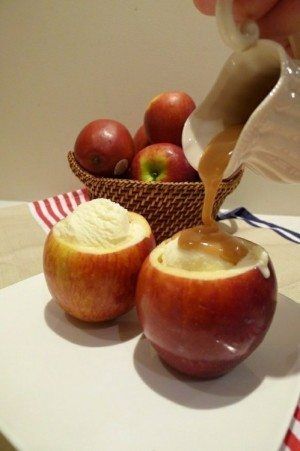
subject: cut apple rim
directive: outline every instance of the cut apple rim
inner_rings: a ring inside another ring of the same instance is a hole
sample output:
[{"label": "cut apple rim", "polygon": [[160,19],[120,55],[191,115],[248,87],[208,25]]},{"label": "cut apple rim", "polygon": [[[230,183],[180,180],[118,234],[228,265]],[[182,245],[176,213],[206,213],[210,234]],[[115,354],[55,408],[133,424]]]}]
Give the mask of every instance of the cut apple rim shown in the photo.
[{"label": "cut apple rim", "polygon": [[98,255],[118,252],[139,243],[144,239],[150,237],[152,232],[148,223],[144,217],[134,212],[128,212],[129,228],[127,234],[120,239],[112,239],[108,242],[106,242],[104,246],[99,243],[88,245],[85,243],[81,244],[80,242],[73,240],[70,236],[66,237],[64,230],[65,222],[67,218],[64,219],[59,222],[53,227],[52,232],[56,239],[62,242],[67,246],[79,252]]},{"label": "cut apple rim", "polygon": [[207,280],[211,280],[231,278],[256,269],[260,271],[264,278],[269,278],[270,274],[268,253],[260,246],[247,240],[240,238],[248,250],[248,254],[234,266],[218,257],[217,257],[195,250],[183,250],[178,247],[178,235],[175,236],[163,242],[152,251],[149,257],[151,265],[159,271],[175,276],[188,279]]}]

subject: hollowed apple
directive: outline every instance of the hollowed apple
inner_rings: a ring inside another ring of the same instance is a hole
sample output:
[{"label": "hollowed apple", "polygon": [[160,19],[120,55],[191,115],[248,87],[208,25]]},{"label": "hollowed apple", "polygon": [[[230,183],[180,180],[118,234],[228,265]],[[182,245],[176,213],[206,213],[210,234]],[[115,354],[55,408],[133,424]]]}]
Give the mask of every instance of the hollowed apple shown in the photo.
[{"label": "hollowed apple", "polygon": [[143,261],[155,245],[154,239],[149,225],[143,217],[132,212],[128,212],[130,223],[135,225],[140,231],[139,235],[135,234],[111,249],[102,249],[101,246],[93,247],[79,246],[61,237],[54,226],[46,240],[44,250],[44,272],[49,290],[54,298],[66,312],[79,319],[92,322],[103,321],[115,318],[129,311],[134,306],[134,295],[137,276]]},{"label": "hollowed apple", "polygon": [[[276,303],[277,284],[272,264],[265,250],[256,244],[243,240],[249,251],[247,256],[235,266],[227,266],[220,261],[206,260],[205,255],[200,256],[198,264],[194,254],[189,256],[188,251],[183,251],[181,262],[186,269],[178,267],[176,257],[171,264],[172,255],[169,251],[177,237],[162,243],[152,251],[145,261],[139,275],[136,294],[137,311],[145,334],[164,361],[181,372],[201,378],[213,378],[225,374],[251,354],[263,339],[271,323],[274,314]],[[197,264],[202,265],[200,270],[196,268]]]}]

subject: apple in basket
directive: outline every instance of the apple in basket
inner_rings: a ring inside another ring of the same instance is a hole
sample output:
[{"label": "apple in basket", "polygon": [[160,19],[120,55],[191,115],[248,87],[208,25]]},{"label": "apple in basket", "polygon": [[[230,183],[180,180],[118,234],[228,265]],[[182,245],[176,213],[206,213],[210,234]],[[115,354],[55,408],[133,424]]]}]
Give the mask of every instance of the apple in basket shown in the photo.
[{"label": "apple in basket", "polygon": [[66,312],[79,319],[92,322],[109,320],[125,313],[133,307],[136,282],[139,270],[144,260],[155,245],[154,239],[148,222],[140,215],[128,211],[119,205],[106,199],[96,199],[80,205],[75,211],[66,218],[57,223],[50,232],[45,242],[43,260],[45,278],[50,292],[54,298]]},{"label": "apple in basket", "polygon": [[183,373],[200,378],[212,378],[220,376],[228,372],[253,352],[263,339],[271,323],[276,305],[277,284],[272,264],[265,250],[260,246],[246,240],[242,240],[248,250],[247,255],[235,266],[219,258],[192,250],[183,250],[178,247],[178,235],[157,246],[146,259],[139,274],[136,293],[137,312],[145,334],[162,359],[172,367]]},{"label": "apple in basket", "polygon": [[132,162],[131,169],[131,175],[133,179],[144,181],[171,182],[190,181],[194,181],[199,179],[197,171],[194,170],[188,162],[181,147],[168,143],[156,143],[158,144],[153,144],[139,151],[135,156]]},{"label": "apple in basket", "polygon": [[135,147],[135,151],[136,153],[151,144],[149,139],[146,133],[145,126],[143,125],[141,125],[136,132],[133,138],[134,143]]},{"label": "apple in basket", "polygon": [[183,92],[165,92],[155,97],[150,103],[146,110],[144,117],[144,124],[147,135],[152,143],[167,142],[182,146],[181,139],[184,123],[195,108],[195,103],[189,95]]},{"label": "apple in basket", "polygon": [[130,164],[135,152],[133,140],[129,132],[125,126],[115,120],[105,119],[98,119],[86,125],[77,137],[74,148],[74,154],[75,158],[80,165],[89,172],[95,175],[106,177],[120,176],[125,173]]}]

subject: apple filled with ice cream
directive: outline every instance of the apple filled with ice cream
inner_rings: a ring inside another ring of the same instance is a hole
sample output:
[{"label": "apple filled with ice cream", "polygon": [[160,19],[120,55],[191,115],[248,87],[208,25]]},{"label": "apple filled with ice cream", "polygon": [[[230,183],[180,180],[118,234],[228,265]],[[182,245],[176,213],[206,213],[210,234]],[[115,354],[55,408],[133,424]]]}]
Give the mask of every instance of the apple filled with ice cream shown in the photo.
[{"label": "apple filled with ice cream", "polygon": [[134,306],[134,295],[136,282],[139,270],[146,257],[155,245],[154,239],[149,224],[142,216],[135,213],[129,212],[118,204],[106,199],[96,199],[80,205],[76,210],[67,217],[56,224],[46,239],[43,259],[45,276],[49,290],[54,298],[66,312],[79,319],[87,321],[103,321],[115,318],[129,311]]},{"label": "apple filled with ice cream", "polygon": [[154,249],[144,263],[139,276],[136,295],[137,310],[145,334],[164,361],[181,372],[201,378],[212,378],[225,374],[251,354],[263,339],[272,321],[276,303],[276,280],[272,264],[266,251],[260,246],[240,238],[248,253],[235,265],[219,257],[199,251],[179,248],[177,236],[164,242]]},{"label": "apple filled with ice cream", "polygon": [[251,354],[262,341],[271,323],[276,305],[277,285],[274,270],[267,252],[258,245],[226,233],[215,220],[212,213],[214,201],[233,148],[241,130],[241,125],[236,125],[229,128],[215,137],[207,147],[200,160],[198,171],[205,188],[204,204],[201,213],[201,225],[181,231],[178,235],[160,244],[144,262],[139,276],[136,294],[137,310],[144,332],[160,355],[169,365],[184,373],[202,378],[212,378],[225,374]]}]

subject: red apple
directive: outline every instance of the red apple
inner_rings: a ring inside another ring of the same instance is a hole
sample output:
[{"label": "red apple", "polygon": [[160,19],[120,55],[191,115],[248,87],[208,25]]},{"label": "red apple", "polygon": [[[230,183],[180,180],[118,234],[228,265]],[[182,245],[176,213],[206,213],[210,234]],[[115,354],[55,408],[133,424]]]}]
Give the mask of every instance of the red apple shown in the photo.
[{"label": "red apple", "polygon": [[141,150],[151,144],[151,143],[146,133],[146,131],[144,125],[141,125],[135,134],[133,139],[135,147],[135,153],[139,152]]},{"label": "red apple", "polygon": [[[164,264],[163,255],[167,240],[154,249],[144,262],[139,275],[136,293],[136,300],[138,315],[145,334],[162,359],[178,371],[200,378],[213,378],[225,374],[251,354],[264,338],[272,320],[276,304],[277,284],[272,264],[266,252],[257,244],[242,240],[258,261],[235,268],[206,272],[173,268]],[[264,272],[260,265],[264,255]]]},{"label": "red apple", "polygon": [[189,116],[195,108],[195,103],[189,95],[183,92],[167,92],[159,95],[151,101],[144,115],[144,123],[146,132],[149,138],[152,143],[167,142],[182,146],[182,132],[184,124]]},{"label": "red apple", "polygon": [[100,176],[109,177],[122,175],[127,169],[134,155],[134,145],[133,140],[129,132],[124,125],[114,120],[106,119],[100,119],[92,122],[85,126],[78,136],[75,143],[74,150],[74,154],[77,161],[84,169],[93,174]]},{"label": "red apple", "polygon": [[134,158],[132,163],[131,170],[132,178],[137,180],[146,181],[169,182],[194,181],[198,179],[198,174],[189,164],[181,148],[173,144],[167,143],[159,143],[148,146],[137,153]]},{"label": "red apple", "polygon": [[92,322],[104,321],[115,318],[129,311],[134,306],[134,295],[137,276],[143,261],[155,245],[154,239],[149,225],[143,217],[134,213],[129,213],[130,221],[140,225],[144,231],[144,237],[137,242],[127,242],[111,251],[103,250],[96,248],[92,250],[81,248],[72,243],[62,239],[55,226],[48,236],[45,243],[43,260],[45,277],[49,290],[53,297],[67,313],[81,320]]}]

